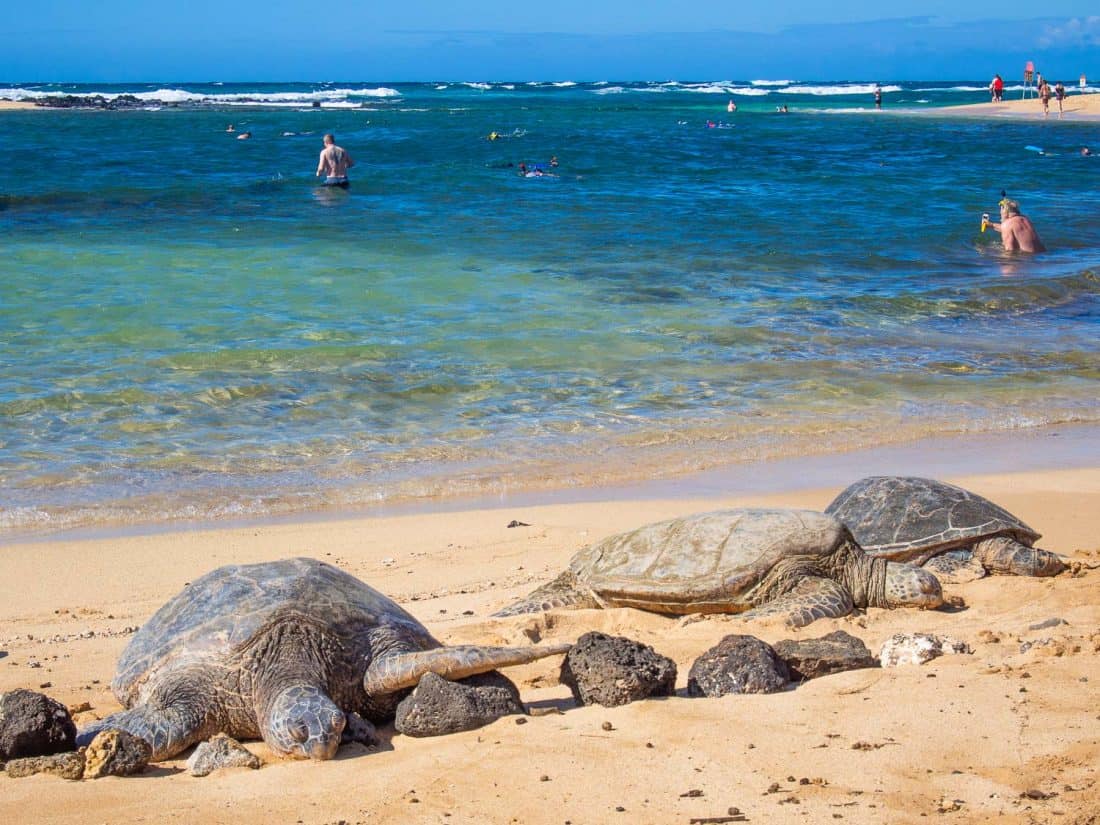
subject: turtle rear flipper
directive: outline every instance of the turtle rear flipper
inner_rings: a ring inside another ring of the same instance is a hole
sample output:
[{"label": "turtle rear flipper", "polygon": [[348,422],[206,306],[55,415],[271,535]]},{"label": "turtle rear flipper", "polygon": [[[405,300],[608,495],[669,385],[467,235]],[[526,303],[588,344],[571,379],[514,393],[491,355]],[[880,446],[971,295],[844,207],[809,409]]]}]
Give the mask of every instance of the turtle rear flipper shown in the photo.
[{"label": "turtle rear flipper", "polygon": [[798,585],[783,595],[741,614],[743,618],[750,619],[777,616],[784,616],[788,625],[793,628],[803,627],[820,618],[838,618],[849,614],[853,607],[853,600],[847,588],[832,579],[820,577],[808,577],[801,580]]},{"label": "turtle rear flipper", "polygon": [[934,557],[923,564],[924,569],[931,571],[941,582],[952,583],[963,583],[983,578],[986,574],[986,569],[971,550],[953,550]]},{"label": "turtle rear flipper", "polygon": [[596,609],[602,606],[589,589],[579,585],[573,571],[567,570],[552,581],[538,588],[520,600],[492,614],[493,618],[544,612],[557,608],[576,609]]},{"label": "turtle rear flipper", "polygon": [[1044,577],[1055,576],[1067,568],[1065,564],[1056,554],[1026,545],[1008,536],[997,536],[978,542],[974,548],[974,553],[989,572],[996,574]]},{"label": "turtle rear flipper", "polygon": [[385,655],[373,661],[367,669],[363,681],[363,687],[368,696],[375,697],[393,693],[404,688],[415,686],[425,673],[431,672],[453,681],[504,667],[528,663],[544,657],[568,652],[570,644],[520,648],[461,645],[435,648],[421,651]]}]

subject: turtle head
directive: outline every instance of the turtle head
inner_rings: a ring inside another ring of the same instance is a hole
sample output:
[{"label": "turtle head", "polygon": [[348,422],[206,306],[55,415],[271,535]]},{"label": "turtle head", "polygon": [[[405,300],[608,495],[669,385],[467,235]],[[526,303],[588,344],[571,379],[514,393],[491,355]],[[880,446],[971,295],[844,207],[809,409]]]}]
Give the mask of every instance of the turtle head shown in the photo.
[{"label": "turtle head", "polygon": [[943,604],[942,590],[939,580],[930,572],[920,567],[904,563],[886,562],[885,577],[884,599],[886,607],[916,607],[922,609],[935,609]]},{"label": "turtle head", "polygon": [[332,758],[338,749],[346,720],[344,712],[319,688],[305,685],[294,685],[280,692],[271,704],[264,720],[262,734],[268,745],[285,756],[323,760]]}]

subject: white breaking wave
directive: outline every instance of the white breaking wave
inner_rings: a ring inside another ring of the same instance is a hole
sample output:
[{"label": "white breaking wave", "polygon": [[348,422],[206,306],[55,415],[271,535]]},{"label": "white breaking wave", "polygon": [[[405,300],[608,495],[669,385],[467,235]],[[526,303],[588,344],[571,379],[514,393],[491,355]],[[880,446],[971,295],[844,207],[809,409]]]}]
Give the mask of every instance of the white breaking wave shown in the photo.
[{"label": "white breaking wave", "polygon": [[749,85],[756,86],[787,86],[792,85],[796,81],[788,80],[762,80],[751,80]]},{"label": "white breaking wave", "polygon": [[492,88],[491,84],[480,82],[466,82],[462,84],[470,88],[481,90],[489,90]]},{"label": "white breaking wave", "polygon": [[285,92],[271,93],[247,92],[228,94],[202,94],[183,89],[167,88],[142,92],[107,92],[90,90],[74,93],[56,90],[45,91],[20,88],[0,89],[0,97],[15,100],[36,100],[72,94],[78,97],[100,97],[106,100],[113,100],[125,96],[152,103],[182,103],[240,105],[298,105],[317,101],[323,105],[342,102],[358,106],[349,102],[348,98],[360,97],[379,98],[400,97],[400,92],[390,87],[331,89],[313,92]]},{"label": "white breaking wave", "polygon": [[695,84],[682,87],[682,91],[688,92],[710,94],[730,94],[735,90],[732,85],[724,83],[713,83],[711,84]]},{"label": "white breaking wave", "polygon": [[609,94],[618,94],[626,91],[622,86],[608,86],[603,88],[593,90],[594,94],[602,95]]},{"label": "white breaking wave", "polygon": [[738,87],[730,89],[730,94],[740,96],[767,96],[771,94],[772,90],[764,88]]},{"label": "white breaking wave", "polygon": [[[871,95],[874,91],[877,84],[869,83],[863,84],[850,84],[831,86],[794,85],[773,90],[780,94],[797,94],[827,96],[834,95]],[[896,92],[902,91],[902,87],[895,85],[880,86],[883,93]]]}]

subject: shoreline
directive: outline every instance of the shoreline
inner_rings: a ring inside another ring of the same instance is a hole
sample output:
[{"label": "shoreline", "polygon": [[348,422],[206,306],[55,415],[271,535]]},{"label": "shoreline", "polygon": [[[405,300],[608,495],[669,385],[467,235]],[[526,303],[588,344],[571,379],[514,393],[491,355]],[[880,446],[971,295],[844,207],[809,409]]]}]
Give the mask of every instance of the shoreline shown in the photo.
[{"label": "shoreline", "polygon": [[[485,728],[438,738],[414,739],[381,726],[379,748],[346,745],[335,760],[320,764],[278,760],[259,742],[244,743],[266,763],[259,771],[234,768],[200,779],[187,775],[183,756],[147,769],[143,778],[71,783],[47,775],[15,780],[0,773],[0,817],[11,823],[108,821],[122,825],[147,821],[149,792],[157,794],[157,817],[213,822],[426,822],[558,825],[565,821],[683,822],[740,808],[751,820],[784,823],[820,821],[919,823],[953,805],[953,823],[1028,823],[1070,809],[1081,823],[1100,812],[1095,789],[1100,743],[1082,720],[1094,716],[1100,675],[1100,609],[1095,598],[1100,562],[1100,465],[1070,470],[955,475],[945,478],[989,497],[1045,534],[1041,546],[1080,562],[1076,572],[1049,579],[994,577],[944,588],[956,605],[949,611],[869,610],[794,631],[766,621],[746,623],[729,616],[670,618],[628,609],[573,611],[495,619],[489,614],[560,572],[576,549],[611,534],[663,518],[727,506],[824,507],[842,484],[782,494],[726,494],[687,499],[639,499],[366,517],[315,524],[289,524],[18,545],[0,549],[0,579],[12,585],[0,606],[0,690],[37,689],[70,706],[89,703],[76,717],[80,725],[119,709],[107,686],[132,630],[186,583],[218,565],[306,555],[337,565],[394,598],[446,643],[525,644],[571,642],[591,630],[638,640],[677,662],[676,696],[613,708],[574,706],[553,658],[507,671],[528,707],[559,711],[518,724],[507,716]],[[837,629],[857,636],[874,652],[896,632],[931,632],[966,641],[974,653],[896,669],[859,670],[817,679],[776,694],[693,699],[684,692],[691,662],[729,633],[748,633],[771,643],[788,638],[818,638]]]},{"label": "shoreline", "polygon": [[1029,430],[970,434],[933,435],[896,442],[798,455],[776,455],[765,458],[720,462],[715,466],[648,479],[618,480],[571,485],[564,476],[554,486],[519,486],[490,492],[397,497],[375,503],[313,508],[251,516],[144,521],[130,524],[109,524],[13,529],[0,533],[0,553],[6,545],[43,543],[59,540],[76,541],[285,525],[322,524],[356,519],[550,505],[586,504],[632,500],[679,500],[726,495],[792,494],[807,489],[846,485],[857,477],[872,474],[945,476],[1100,466],[1100,424],[1052,425]]}]

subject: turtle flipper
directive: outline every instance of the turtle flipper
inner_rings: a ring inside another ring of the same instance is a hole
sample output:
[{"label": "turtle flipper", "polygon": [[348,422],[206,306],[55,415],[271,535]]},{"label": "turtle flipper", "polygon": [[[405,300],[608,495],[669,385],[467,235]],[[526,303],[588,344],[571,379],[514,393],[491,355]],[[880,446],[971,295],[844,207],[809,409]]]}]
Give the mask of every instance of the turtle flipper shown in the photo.
[{"label": "turtle flipper", "polygon": [[148,742],[152,748],[151,761],[161,761],[170,758],[213,733],[199,714],[191,712],[184,706],[159,708],[146,704],[108,716],[79,731],[75,742],[81,747],[88,745],[100,731],[115,729],[126,731]]},{"label": "turtle flipper", "polygon": [[504,667],[528,663],[544,657],[568,652],[569,644],[514,648],[467,645],[441,647],[417,652],[389,654],[372,661],[364,676],[363,687],[369,697],[383,696],[417,684],[424,673],[431,672],[453,681]]},{"label": "turtle flipper", "polygon": [[492,617],[504,617],[532,613],[538,613],[557,608],[580,609],[594,609],[602,606],[588,588],[579,587],[576,577],[572,572],[567,570],[552,581],[536,589],[525,597],[493,614]]},{"label": "turtle flipper", "polygon": [[930,571],[942,582],[953,583],[963,583],[983,578],[986,574],[985,568],[972,551],[963,549],[948,551],[930,559],[921,566]]},{"label": "turtle flipper", "polygon": [[850,593],[846,588],[834,580],[822,577],[807,577],[791,590],[779,597],[764,603],[742,614],[742,618],[751,619],[775,616],[785,616],[788,625],[795,628],[805,626],[819,618],[835,618],[848,615],[853,607],[853,601]]},{"label": "turtle flipper", "polygon": [[991,573],[997,574],[1042,577],[1055,576],[1067,568],[1065,564],[1055,553],[1025,545],[1008,536],[998,536],[978,542],[974,548],[974,554]]}]

